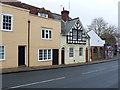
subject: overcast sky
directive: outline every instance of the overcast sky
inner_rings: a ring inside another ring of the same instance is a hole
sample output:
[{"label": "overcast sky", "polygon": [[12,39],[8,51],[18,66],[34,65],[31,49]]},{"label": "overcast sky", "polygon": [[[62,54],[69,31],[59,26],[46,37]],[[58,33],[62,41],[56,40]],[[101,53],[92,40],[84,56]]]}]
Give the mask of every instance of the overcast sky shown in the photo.
[{"label": "overcast sky", "polygon": [[[70,5],[70,17],[74,18],[76,17],[80,17],[80,19],[82,23],[85,28],[86,28],[88,24],[89,26],[91,23],[91,22],[94,18],[103,17],[103,19],[107,22],[112,25],[118,26],[118,3],[120,0],[25,0],[19,0],[19,1],[33,5],[41,8],[44,7],[46,9],[51,11],[52,12],[56,13],[61,14],[61,8],[64,7],[65,7],[66,10],[69,10],[69,6]],[[70,1],[70,4],[69,3],[69,1]]]}]

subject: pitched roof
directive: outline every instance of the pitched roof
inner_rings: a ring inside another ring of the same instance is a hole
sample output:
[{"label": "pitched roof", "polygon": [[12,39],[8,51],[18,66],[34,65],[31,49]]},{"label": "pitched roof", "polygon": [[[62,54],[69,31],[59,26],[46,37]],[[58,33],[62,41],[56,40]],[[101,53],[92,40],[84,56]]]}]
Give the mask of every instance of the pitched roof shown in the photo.
[{"label": "pitched roof", "polygon": [[61,30],[62,28],[61,33],[63,35],[67,35],[68,33],[72,28],[79,19],[80,18],[74,18],[76,19],[72,19],[66,22],[62,21],[61,22]]},{"label": "pitched roof", "polygon": [[90,39],[90,46],[104,46],[105,42],[105,40],[103,40],[92,30],[87,33],[89,35]]},{"label": "pitched roof", "polygon": [[55,18],[53,17],[51,12],[48,10],[46,10],[43,8],[36,7],[28,4],[23,3],[19,1],[17,2],[3,2],[1,3],[5,4],[17,7],[25,9],[30,10],[30,13],[36,15],[38,15],[38,12],[48,14],[49,19],[50,18],[54,18],[53,19]]},{"label": "pitched roof", "polygon": [[60,20],[61,20],[61,15],[60,14],[52,13],[52,15],[55,19]]}]

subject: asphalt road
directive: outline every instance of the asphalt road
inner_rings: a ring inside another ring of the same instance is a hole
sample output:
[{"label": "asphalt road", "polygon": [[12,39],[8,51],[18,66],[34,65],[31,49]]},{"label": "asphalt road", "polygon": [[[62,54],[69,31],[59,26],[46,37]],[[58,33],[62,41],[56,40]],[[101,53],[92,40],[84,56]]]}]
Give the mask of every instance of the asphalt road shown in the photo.
[{"label": "asphalt road", "polygon": [[54,69],[39,71],[25,72],[19,73],[5,74],[2,76],[3,82],[3,89],[18,88],[118,88],[118,61],[114,61],[110,62],[96,64],[86,65],[82,66],[72,67],[56,69]]}]

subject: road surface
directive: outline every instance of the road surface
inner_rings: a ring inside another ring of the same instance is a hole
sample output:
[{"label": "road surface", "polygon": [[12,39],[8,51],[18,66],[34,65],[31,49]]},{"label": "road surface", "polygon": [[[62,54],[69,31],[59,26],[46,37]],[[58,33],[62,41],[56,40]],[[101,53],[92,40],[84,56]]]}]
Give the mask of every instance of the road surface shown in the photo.
[{"label": "road surface", "polygon": [[2,75],[3,81],[3,89],[20,88],[118,88],[118,60],[116,61],[108,62],[96,64],[86,65],[82,66],[70,67],[66,68],[54,69],[38,71],[26,72],[18,73],[4,74]]}]

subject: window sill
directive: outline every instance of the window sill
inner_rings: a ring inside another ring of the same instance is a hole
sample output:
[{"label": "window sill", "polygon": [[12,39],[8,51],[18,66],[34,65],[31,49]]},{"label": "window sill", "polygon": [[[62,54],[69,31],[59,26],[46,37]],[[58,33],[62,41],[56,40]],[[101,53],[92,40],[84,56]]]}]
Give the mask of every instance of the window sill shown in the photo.
[{"label": "window sill", "polygon": [[73,59],[75,57],[70,57],[68,58]]},{"label": "window sill", "polygon": [[0,61],[5,61],[5,59],[0,59]]},{"label": "window sill", "polygon": [[42,38],[42,40],[53,40],[51,39],[46,39]]},{"label": "window sill", "polygon": [[1,29],[1,31],[9,32],[13,32],[13,30],[9,30]]},{"label": "window sill", "polygon": [[40,62],[44,62],[51,61],[53,60],[37,60]]}]

